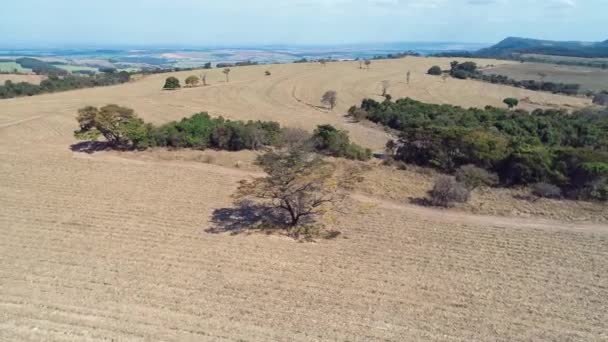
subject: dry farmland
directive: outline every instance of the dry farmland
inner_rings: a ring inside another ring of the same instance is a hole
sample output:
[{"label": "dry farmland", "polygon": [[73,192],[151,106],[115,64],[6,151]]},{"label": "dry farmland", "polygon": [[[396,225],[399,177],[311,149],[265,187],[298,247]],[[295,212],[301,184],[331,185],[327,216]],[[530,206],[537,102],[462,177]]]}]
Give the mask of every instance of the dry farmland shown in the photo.
[{"label": "dry farmland", "polygon": [[[409,96],[422,101],[472,106],[501,105],[503,97],[531,98],[523,107],[550,106],[573,108],[589,105],[588,100],[471,81],[446,80],[424,74],[435,63],[447,68],[451,59],[409,58],[398,60],[372,62],[370,70],[360,70],[356,62],[276,65],[233,68],[228,84],[220,70],[175,73],[182,81],[189,75],[206,73],[209,86],[170,91],[160,91],[167,74],[148,76],[129,84],[0,101],[0,341],[158,341],[315,341],[319,340],[360,341],[519,341],[542,340],[600,341],[608,338],[608,231],[606,207],[594,207],[594,214],[557,221],[551,214],[510,217],[503,205],[494,217],[491,210],[472,215],[471,210],[436,210],[410,205],[405,196],[422,191],[417,177],[390,176],[403,182],[386,193],[372,183],[366,191],[353,195],[350,214],[340,216],[334,226],[343,233],[335,240],[302,243],[280,236],[209,234],[213,210],[231,207],[230,195],[239,180],[259,174],[253,167],[232,168],[230,160],[249,159],[248,153],[213,155],[220,165],[190,157],[184,152],[171,159],[164,151],[143,154],[108,152],[89,154],[72,152],[75,111],[82,106],[114,103],[134,108],[144,119],[160,123],[203,111],[233,119],[277,120],[283,124],[308,129],[326,122],[348,130],[356,142],[380,151],[389,135],[374,127],[347,122],[344,111],[365,97],[379,97],[381,80],[390,80],[393,98]],[[334,112],[318,107],[321,94],[329,88],[338,91],[339,102]],[[405,84],[406,71],[412,70],[411,84]],[[499,201],[504,197],[482,194],[486,199]],[[481,65],[506,63],[482,60]],[[394,192],[404,188],[403,200]],[[402,184],[410,180],[414,191]]]}]

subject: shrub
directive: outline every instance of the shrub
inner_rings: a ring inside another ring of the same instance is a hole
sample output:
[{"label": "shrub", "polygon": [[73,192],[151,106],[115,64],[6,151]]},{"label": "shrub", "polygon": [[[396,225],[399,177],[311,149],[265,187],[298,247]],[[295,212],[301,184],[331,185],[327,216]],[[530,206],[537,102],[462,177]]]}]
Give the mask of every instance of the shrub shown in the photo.
[{"label": "shrub", "polygon": [[483,169],[472,165],[466,165],[461,167],[456,171],[455,176],[457,181],[465,185],[469,190],[473,190],[481,186],[495,186],[498,182],[498,176]]},{"label": "shrub", "polygon": [[199,77],[195,76],[196,75],[192,75],[185,79],[185,84],[190,87],[197,86],[200,81]]},{"label": "shrub", "polygon": [[531,190],[533,195],[543,198],[551,198],[556,199],[561,198],[562,193],[560,188],[552,184],[542,182],[536,183],[532,185]]},{"label": "shrub", "polygon": [[519,104],[519,100],[518,100],[514,98],[506,98],[502,101],[509,107],[507,108],[511,109],[515,107]]},{"label": "shrub", "polygon": [[312,138],[312,143],[315,150],[323,154],[331,156],[357,160],[369,160],[371,157],[371,150],[363,148],[355,144],[351,143],[347,132],[339,130],[330,125],[320,125],[314,132]]},{"label": "shrub", "polygon": [[177,78],[173,77],[168,77],[163,88],[163,89],[172,90],[181,88],[180,82]]},{"label": "shrub", "polygon": [[593,99],[593,103],[598,105],[607,106],[608,106],[608,93],[599,93],[601,94],[596,94]]},{"label": "shrub", "polygon": [[[366,119],[368,114],[365,110],[356,106],[352,106],[348,111],[348,116],[352,118],[355,122],[359,122]],[[390,97],[388,94],[385,96]]]},{"label": "shrub", "polygon": [[267,70],[266,72],[265,70],[265,76],[271,76],[271,72]]},{"label": "shrub", "polygon": [[442,175],[436,178],[432,189],[429,193],[431,198],[431,204],[435,206],[450,207],[457,203],[463,203],[467,202],[470,196],[470,192],[464,184],[457,182],[454,177]]},{"label": "shrub", "polygon": [[442,69],[438,66],[434,66],[430,68],[427,73],[430,75],[433,75],[438,76],[442,74]]}]

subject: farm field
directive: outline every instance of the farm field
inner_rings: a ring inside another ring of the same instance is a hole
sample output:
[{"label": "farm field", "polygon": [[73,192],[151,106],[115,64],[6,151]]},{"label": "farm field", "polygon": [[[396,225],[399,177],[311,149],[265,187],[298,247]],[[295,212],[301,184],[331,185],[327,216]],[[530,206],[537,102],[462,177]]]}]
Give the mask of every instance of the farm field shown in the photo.
[{"label": "farm field", "polygon": [[[318,64],[284,64],[233,68],[228,84],[220,69],[172,73],[183,81],[189,75],[206,73],[209,86],[169,91],[160,90],[168,74],[151,75],[127,84],[0,101],[0,302],[0,340],[118,341],[312,341],[441,341],[608,340],[605,309],[608,305],[608,229],[606,208],[591,206],[590,212],[561,221],[562,216],[536,215],[539,206],[517,210],[521,213],[512,218],[502,205],[472,214],[473,209],[437,210],[410,205],[405,197],[421,194],[429,176],[391,171],[382,177],[400,182],[392,190],[385,184],[360,184],[360,192],[352,195],[349,214],[338,217],[335,227],[343,233],[335,240],[301,243],[280,236],[213,234],[206,231],[215,226],[213,214],[232,205],[230,196],[239,181],[260,174],[250,163],[251,154],[208,152],[216,161],[214,165],[185,150],[169,158],[167,151],[132,153],[105,152],[88,154],[71,151],[77,109],[87,105],[119,104],[133,108],[144,119],[160,124],[202,111],[232,119],[275,120],[282,124],[312,130],[316,125],[328,123],[347,130],[355,142],[380,152],[390,135],[378,128],[349,122],[344,116],[348,108],[366,97],[380,98],[380,82],[389,79],[392,98],[409,96],[421,101],[469,106],[501,106],[504,97],[529,98],[522,108],[556,107],[573,109],[590,105],[590,100],[473,81],[427,76],[426,71],[435,63],[447,69],[452,59],[410,58],[373,62],[369,70],[360,70],[357,62]],[[319,106],[319,97],[330,89],[338,92],[338,105],[332,112]],[[480,194],[481,198],[501,200],[506,195]],[[479,60],[480,65],[510,63],[501,61]],[[408,69],[413,73],[409,86],[404,80]],[[561,207],[540,203],[551,211]],[[244,162],[241,168],[233,167],[235,160]]]},{"label": "farm field", "polygon": [[503,75],[516,80],[532,80],[541,81],[539,73],[543,73],[547,75],[544,82],[567,83],[581,84],[581,90],[588,90],[597,91],[608,90],[608,70],[590,67],[575,66],[557,65],[542,63],[515,63],[513,64],[503,65],[487,68],[482,71],[486,74],[494,74]]},{"label": "farm field", "polygon": [[28,73],[33,72],[31,71],[33,70],[24,68],[19,64],[13,61],[5,62],[7,61],[0,61],[0,72],[9,72],[11,73],[15,71],[15,70],[20,73]]},{"label": "farm field", "polygon": [[0,74],[0,85],[4,85],[5,81],[9,80],[15,83],[21,82],[25,82],[35,84],[40,84],[41,81],[45,79],[45,76],[30,74],[32,75],[12,74]]}]

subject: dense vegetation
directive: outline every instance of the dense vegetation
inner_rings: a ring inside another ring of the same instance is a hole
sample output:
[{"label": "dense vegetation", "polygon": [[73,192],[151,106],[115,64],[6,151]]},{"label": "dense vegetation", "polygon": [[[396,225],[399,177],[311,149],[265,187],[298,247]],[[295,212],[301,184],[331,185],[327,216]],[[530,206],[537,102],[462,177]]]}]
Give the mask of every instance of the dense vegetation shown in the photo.
[{"label": "dense vegetation", "polygon": [[508,78],[507,76],[499,75],[487,75],[478,70],[476,63],[468,61],[469,62],[460,63],[456,61],[451,62],[450,76],[460,79],[465,79],[470,78],[497,84],[503,84],[526,89],[538,91],[546,91],[554,93],[559,93],[569,95],[578,95],[580,88],[580,84],[569,84],[550,82],[544,82],[533,80],[526,80],[520,81]]},{"label": "dense vegetation", "polygon": [[128,72],[119,72],[117,73],[104,73],[95,75],[85,76],[70,75],[59,77],[60,76],[51,75],[45,80],[38,85],[25,82],[19,82],[17,83],[7,80],[3,86],[0,85],[0,98],[10,98],[24,96],[29,96],[46,93],[50,93],[90,87],[114,85],[128,82],[131,78]]},{"label": "dense vegetation", "polygon": [[132,109],[115,105],[108,105],[101,108],[86,107],[79,110],[77,120],[81,129],[75,131],[75,137],[81,140],[94,141],[102,135],[111,147],[121,149],[145,149],[151,147],[183,148],[204,149],[210,148],[222,150],[236,151],[245,149],[256,150],[271,146],[283,146],[291,143],[294,139],[301,140],[298,144],[309,146],[321,154],[352,159],[365,160],[371,158],[371,151],[351,143],[347,133],[336,129],[329,125],[319,126],[312,136],[300,134],[298,130],[282,129],[278,123],[263,121],[233,121],[222,118],[212,118],[206,113],[197,113],[188,118],[158,126],[146,123],[134,113]]},{"label": "dense vegetation", "polygon": [[364,112],[367,119],[401,132],[399,142],[393,150],[395,159],[409,163],[433,167],[452,174],[462,165],[473,165],[498,174],[501,184],[508,186],[521,184],[550,183],[561,188],[568,197],[578,198],[608,200],[608,118],[608,110],[585,110],[572,114],[557,110],[535,110],[532,114],[522,110],[512,111],[490,107],[483,109],[469,109],[448,105],[426,104],[407,98],[395,102],[387,101],[380,103],[370,99],[363,100],[361,107],[350,111]]},{"label": "dense vegetation", "polygon": [[31,69],[35,73],[41,75],[48,75],[63,76],[69,73],[65,70],[57,67],[47,62],[42,61],[37,59],[25,57],[26,58],[20,58],[15,61],[22,67],[27,69]]}]

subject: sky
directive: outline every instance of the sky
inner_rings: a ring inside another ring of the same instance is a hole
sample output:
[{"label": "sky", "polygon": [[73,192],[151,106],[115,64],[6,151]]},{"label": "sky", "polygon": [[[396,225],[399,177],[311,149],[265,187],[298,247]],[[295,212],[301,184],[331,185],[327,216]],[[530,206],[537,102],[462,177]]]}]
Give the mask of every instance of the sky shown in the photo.
[{"label": "sky", "polygon": [[320,45],[391,42],[452,42],[495,43],[508,36],[514,36],[558,40],[602,41],[608,39],[608,0],[20,0],[16,1],[4,0],[0,10],[0,45],[29,46],[114,46],[127,45],[148,46],[152,45],[191,46],[244,46],[278,44],[301,45]]}]

